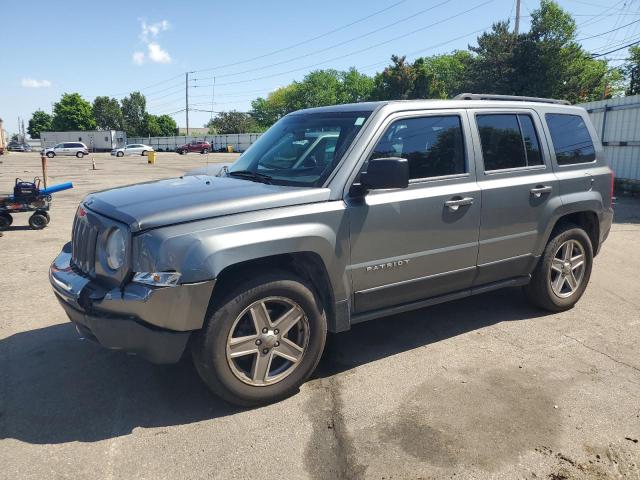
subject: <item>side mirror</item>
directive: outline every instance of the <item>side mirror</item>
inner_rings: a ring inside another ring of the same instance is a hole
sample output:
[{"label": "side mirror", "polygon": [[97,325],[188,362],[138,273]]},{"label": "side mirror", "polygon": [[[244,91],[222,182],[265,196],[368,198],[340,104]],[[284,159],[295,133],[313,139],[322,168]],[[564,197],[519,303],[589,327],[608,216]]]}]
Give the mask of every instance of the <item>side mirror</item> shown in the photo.
[{"label": "side mirror", "polygon": [[367,167],[367,171],[360,174],[360,182],[363,187],[368,190],[384,189],[407,188],[409,183],[409,167],[408,160],[403,158],[393,157],[391,158],[379,158],[370,160]]}]

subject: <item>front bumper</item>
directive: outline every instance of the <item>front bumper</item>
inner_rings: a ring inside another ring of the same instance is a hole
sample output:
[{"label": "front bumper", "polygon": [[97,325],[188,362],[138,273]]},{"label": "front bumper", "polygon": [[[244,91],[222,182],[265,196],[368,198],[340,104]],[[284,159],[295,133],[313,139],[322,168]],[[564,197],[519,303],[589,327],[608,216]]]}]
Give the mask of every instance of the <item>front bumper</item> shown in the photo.
[{"label": "front bumper", "polygon": [[57,299],[82,336],[95,341],[107,348],[120,350],[139,355],[154,363],[176,363],[182,355],[192,332],[202,327],[215,281],[169,287],[154,287],[133,283],[111,289],[77,272],[71,265],[71,247],[68,243],[52,264],[49,271],[49,278]]}]

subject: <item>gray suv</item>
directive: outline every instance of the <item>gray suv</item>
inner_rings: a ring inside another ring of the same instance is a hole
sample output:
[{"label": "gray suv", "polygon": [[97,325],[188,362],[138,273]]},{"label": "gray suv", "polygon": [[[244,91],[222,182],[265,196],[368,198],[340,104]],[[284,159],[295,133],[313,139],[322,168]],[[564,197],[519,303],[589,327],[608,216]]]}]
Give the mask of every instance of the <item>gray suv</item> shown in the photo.
[{"label": "gray suv", "polygon": [[603,157],[602,146],[585,110],[556,100],[465,94],[453,100],[392,101],[334,106],[297,111],[281,119],[228,168],[196,172],[181,177],[94,193],[86,197],[77,210],[71,239],[50,267],[50,281],[57,298],[81,335],[110,348],[135,353],[155,363],[176,363],[187,350],[204,382],[223,399],[242,405],[269,403],[293,394],[314,370],[322,354],[327,332],[341,332],[360,322],[504,287],[521,286],[533,305],[552,311],[568,310],[581,298],[590,278],[593,260],[609,232],[612,220],[612,174]]}]

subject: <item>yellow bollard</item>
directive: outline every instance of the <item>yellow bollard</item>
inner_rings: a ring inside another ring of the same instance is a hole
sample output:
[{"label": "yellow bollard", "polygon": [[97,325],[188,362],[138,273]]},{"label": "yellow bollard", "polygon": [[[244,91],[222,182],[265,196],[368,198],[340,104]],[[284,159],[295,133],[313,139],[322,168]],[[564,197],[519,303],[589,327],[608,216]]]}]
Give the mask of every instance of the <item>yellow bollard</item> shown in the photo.
[{"label": "yellow bollard", "polygon": [[234,151],[233,145],[227,145],[227,152],[229,153],[233,153]]},{"label": "yellow bollard", "polygon": [[155,164],[156,157],[156,153],[155,151],[151,151],[147,153],[148,163],[149,164]]}]

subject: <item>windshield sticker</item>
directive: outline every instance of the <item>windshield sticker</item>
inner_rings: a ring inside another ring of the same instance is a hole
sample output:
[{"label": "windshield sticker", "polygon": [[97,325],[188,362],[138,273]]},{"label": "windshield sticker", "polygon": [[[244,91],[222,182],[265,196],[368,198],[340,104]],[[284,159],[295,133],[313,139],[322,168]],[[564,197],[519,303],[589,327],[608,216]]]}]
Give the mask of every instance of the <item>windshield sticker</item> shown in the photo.
[{"label": "windshield sticker", "polygon": [[358,117],[355,121],[354,125],[357,126],[361,126],[364,122],[365,118],[363,117]]}]

